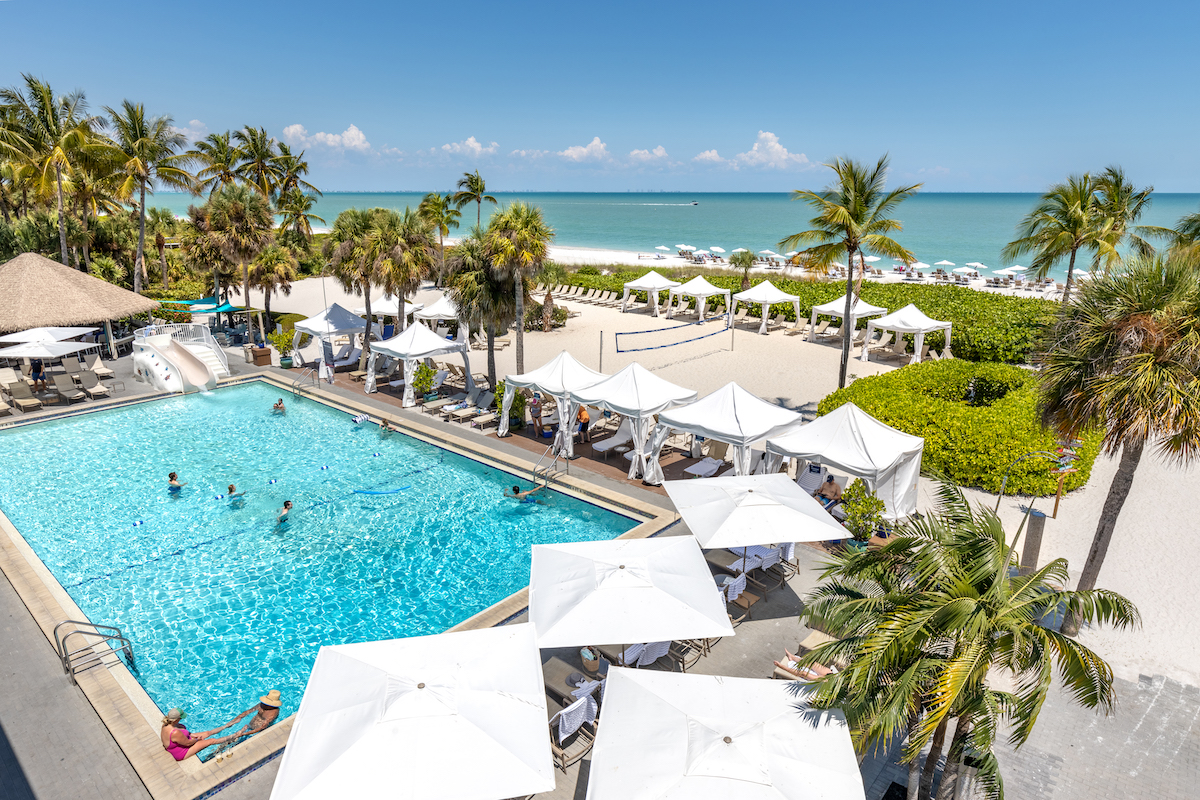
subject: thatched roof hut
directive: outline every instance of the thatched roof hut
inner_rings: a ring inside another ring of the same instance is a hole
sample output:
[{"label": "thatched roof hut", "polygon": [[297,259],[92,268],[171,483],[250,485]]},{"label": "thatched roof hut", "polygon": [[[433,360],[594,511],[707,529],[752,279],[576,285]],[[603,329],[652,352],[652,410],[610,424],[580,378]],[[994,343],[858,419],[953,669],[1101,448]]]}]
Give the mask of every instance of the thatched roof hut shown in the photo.
[{"label": "thatched roof hut", "polygon": [[0,334],[44,326],[75,326],[99,323],[147,312],[158,307],[158,302],[34,253],[26,253],[0,265]]}]

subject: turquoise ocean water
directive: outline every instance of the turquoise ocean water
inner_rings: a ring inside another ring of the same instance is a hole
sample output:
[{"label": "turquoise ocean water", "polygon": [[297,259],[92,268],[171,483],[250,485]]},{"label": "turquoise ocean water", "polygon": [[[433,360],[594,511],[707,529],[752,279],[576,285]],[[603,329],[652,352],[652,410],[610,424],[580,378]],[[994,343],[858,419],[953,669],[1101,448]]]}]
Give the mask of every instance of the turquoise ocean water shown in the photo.
[{"label": "turquoise ocean water", "polygon": [[[739,247],[778,250],[781,238],[807,228],[812,209],[782,193],[495,193],[501,205],[517,198],[540,206],[557,233],[555,241],[559,245],[651,252],[659,245],[690,244],[700,248],[723,247],[727,252]],[[925,193],[903,202],[895,214],[905,229],[895,237],[925,263],[949,260],[959,265],[976,260],[994,269],[1012,265],[999,257],[1002,249],[1014,236],[1017,225],[1038,199],[1036,194]],[[327,193],[318,203],[316,213],[331,225],[338,213],[350,207],[417,207],[421,193]],[[1142,220],[1142,224],[1172,226],[1182,216],[1200,210],[1200,194],[1155,194],[1152,207]],[[182,213],[197,199],[184,195],[161,193],[148,202]],[[463,225],[451,235],[463,234],[475,220],[475,207],[463,208]],[[493,206],[485,205],[482,213],[485,221]]]}]

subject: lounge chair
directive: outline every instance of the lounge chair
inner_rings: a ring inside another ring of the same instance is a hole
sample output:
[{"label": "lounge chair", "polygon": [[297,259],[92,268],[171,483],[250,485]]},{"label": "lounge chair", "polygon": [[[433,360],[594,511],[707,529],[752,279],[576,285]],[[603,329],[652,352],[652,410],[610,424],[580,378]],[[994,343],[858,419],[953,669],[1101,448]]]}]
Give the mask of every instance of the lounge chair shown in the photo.
[{"label": "lounge chair", "polygon": [[868,343],[868,348],[871,349],[883,348],[891,344],[893,336],[893,332],[886,332],[878,339]]},{"label": "lounge chair", "polygon": [[495,395],[489,391],[481,395],[474,407],[463,408],[450,413],[448,419],[460,423],[488,413],[495,399]]},{"label": "lounge chair", "polygon": [[361,348],[353,348],[347,357],[335,359],[332,365],[334,371],[357,364],[362,353]]},{"label": "lounge chair", "polygon": [[689,668],[695,665],[703,656],[707,655],[707,647],[703,641],[685,640],[671,642],[667,656],[672,662],[679,665],[681,672],[685,672]]},{"label": "lounge chair", "polygon": [[901,335],[890,349],[879,352],[878,355],[887,358],[897,358],[902,360],[912,356],[907,351],[907,340]]},{"label": "lounge chair", "polygon": [[814,338],[823,336],[831,323],[831,320],[821,320],[812,331],[812,335]]},{"label": "lounge chair", "polygon": [[463,400],[452,403],[438,409],[439,413],[448,419],[453,412],[462,408],[473,408],[483,393],[482,389],[476,388],[471,390]]},{"label": "lounge chair", "polygon": [[95,373],[98,378],[102,379],[114,377],[115,373],[110,369],[103,365],[99,354],[93,354],[86,362],[88,369]]},{"label": "lounge chair", "polygon": [[6,388],[15,383],[22,383],[28,386],[33,382],[22,374],[18,374],[15,370],[10,367],[0,367],[0,388]]},{"label": "lounge chair", "polygon": [[42,401],[34,397],[28,384],[18,380],[18,382],[7,384],[7,390],[13,403],[24,413],[37,410],[43,407]]},{"label": "lounge chair", "polygon": [[[348,375],[352,381],[364,381],[370,370],[370,361],[368,361],[367,368],[362,370],[357,369],[350,371]],[[382,355],[376,354],[369,357],[375,359],[375,367],[377,371],[380,369]]]},{"label": "lounge chair", "polygon": [[53,375],[53,386],[60,398],[69,404],[76,400],[85,401],[86,397],[85,393],[75,388],[74,382],[70,376],[66,374],[59,373]]},{"label": "lounge chair", "polygon": [[775,317],[768,320],[767,329],[768,331],[786,326],[787,322],[784,314],[777,314]]},{"label": "lounge chair", "polygon": [[487,426],[491,424],[498,424],[500,417],[501,409],[496,409],[486,413],[482,414],[471,419],[470,424],[471,427],[478,427],[482,430]]},{"label": "lounge chair", "polygon": [[80,381],[83,391],[92,399],[109,396],[110,392],[109,389],[101,384],[96,374],[89,370],[85,370],[80,373]]},{"label": "lounge chair", "polygon": [[423,404],[420,409],[425,412],[432,413],[436,411],[440,411],[443,407],[465,401],[468,396],[466,393],[459,393],[449,397]]},{"label": "lounge chair", "polygon": [[67,374],[71,377],[74,382],[78,382],[83,368],[75,356],[64,356],[61,360],[62,365]]},{"label": "lounge chair", "polygon": [[549,723],[552,758],[556,766],[565,773],[570,766],[579,762],[592,751],[595,741],[594,723],[596,718],[597,704],[593,695],[587,695],[556,711],[556,704],[548,703],[547,710],[550,715]]},{"label": "lounge chair", "polygon": [[744,321],[747,313],[747,308],[742,308],[737,310],[734,316],[732,323],[735,327],[736,326]]},{"label": "lounge chair", "polygon": [[735,625],[751,617],[752,606],[761,600],[759,596],[746,591],[747,581],[746,575],[744,573],[726,581],[722,591],[727,606],[732,606],[741,612],[741,616],[735,618],[733,613],[729,614],[731,622]]},{"label": "lounge chair", "polygon": [[798,319],[794,326],[785,331],[785,335],[790,336],[807,335],[809,325],[807,320]]},{"label": "lounge chair", "polygon": [[12,411],[12,408],[0,399],[0,415],[10,415]]},{"label": "lounge chair", "polygon": [[614,434],[601,440],[592,443],[593,453],[598,453],[606,459],[616,448],[632,443],[631,423],[628,417],[624,417]]},{"label": "lounge chair", "polygon": [[725,458],[729,447],[728,443],[712,440],[708,441],[707,453],[703,459],[685,469],[685,473],[694,477],[702,478],[713,477],[726,465]]}]

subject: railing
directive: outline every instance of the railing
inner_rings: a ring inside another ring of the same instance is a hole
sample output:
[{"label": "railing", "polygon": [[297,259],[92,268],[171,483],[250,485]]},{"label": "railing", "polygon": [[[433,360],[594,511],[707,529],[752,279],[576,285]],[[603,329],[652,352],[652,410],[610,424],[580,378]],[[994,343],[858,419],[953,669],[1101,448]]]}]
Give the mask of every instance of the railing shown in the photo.
[{"label": "railing", "polygon": [[[107,655],[124,652],[129,668],[136,670],[131,641],[124,636],[120,628],[113,626],[73,620],[64,620],[56,625],[53,631],[56,652],[60,659],[64,672],[70,677],[72,684],[76,684],[75,675],[80,671],[102,663]],[[94,639],[73,650],[67,650],[67,642],[70,636],[94,637]],[[77,627],[60,635],[60,629],[67,625],[72,625]]]},{"label": "railing", "polygon": [[320,388],[320,379],[317,367],[307,367],[300,372],[296,379],[292,383],[291,388],[293,395],[299,395],[301,389],[306,383],[319,390]]},{"label": "railing", "polygon": [[169,335],[175,341],[186,343],[202,344],[210,348],[216,355],[227,375],[231,374],[229,368],[226,354],[214,338],[206,325],[195,323],[166,323],[162,324],[153,324],[144,328],[137,329],[134,333],[135,340],[144,339],[150,336],[163,335]]},{"label": "railing", "polygon": [[560,472],[569,473],[569,460],[563,458],[563,447],[557,436],[539,459],[533,470],[533,478],[535,483],[539,476],[539,471],[547,456],[553,456],[549,464],[547,464],[541,476],[547,484],[553,478],[559,474],[558,463],[562,457],[566,468]]}]

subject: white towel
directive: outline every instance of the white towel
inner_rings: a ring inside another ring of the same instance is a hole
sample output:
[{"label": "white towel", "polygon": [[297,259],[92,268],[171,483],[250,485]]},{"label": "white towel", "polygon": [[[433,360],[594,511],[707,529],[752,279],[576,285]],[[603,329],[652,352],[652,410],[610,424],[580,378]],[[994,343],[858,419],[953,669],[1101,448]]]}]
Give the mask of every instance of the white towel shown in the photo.
[{"label": "white towel", "polygon": [[560,746],[584,724],[593,722],[596,717],[597,705],[594,699],[589,695],[576,701],[556,714],[554,718],[558,723],[558,739]]},{"label": "white towel", "polygon": [[637,663],[637,667],[649,666],[668,653],[670,645],[670,641],[651,643],[646,644],[642,652],[639,656]]},{"label": "white towel", "polygon": [[623,664],[618,664],[618,666],[627,666],[636,664],[646,646],[645,644],[632,644],[625,647],[622,651],[618,651],[618,658],[623,658]]},{"label": "white towel", "polygon": [[572,696],[578,699],[591,695],[601,686],[601,681],[595,681],[585,680],[579,687],[571,692]]}]

